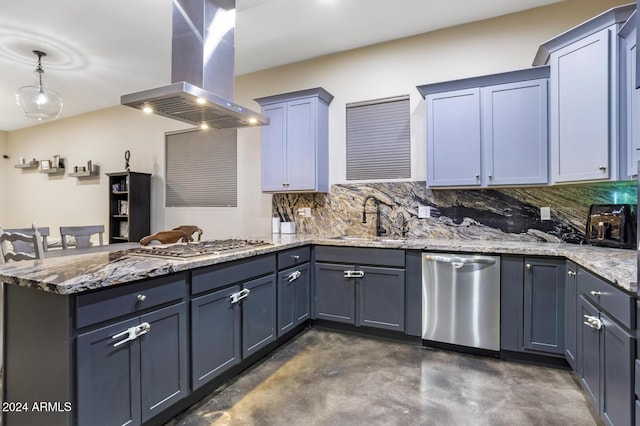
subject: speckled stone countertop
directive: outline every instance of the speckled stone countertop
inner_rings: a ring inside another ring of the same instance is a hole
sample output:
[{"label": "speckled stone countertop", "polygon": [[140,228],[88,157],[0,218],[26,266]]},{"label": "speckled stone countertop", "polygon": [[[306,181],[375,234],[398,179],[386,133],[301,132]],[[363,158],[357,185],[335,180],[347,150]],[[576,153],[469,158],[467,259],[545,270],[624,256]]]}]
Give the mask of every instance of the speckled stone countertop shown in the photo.
[{"label": "speckled stone countertop", "polygon": [[39,261],[22,261],[0,265],[0,280],[8,284],[31,287],[60,294],[71,294],[164,275],[272,252],[307,244],[361,247],[394,248],[430,251],[506,254],[564,257],[609,281],[626,291],[635,294],[637,289],[636,251],[558,243],[484,240],[352,238],[332,238],[309,235],[276,235],[256,238],[271,243],[264,246],[226,254],[201,256],[185,260],[169,259],[130,255],[127,250],[136,244],[104,246],[84,254],[49,257]]}]

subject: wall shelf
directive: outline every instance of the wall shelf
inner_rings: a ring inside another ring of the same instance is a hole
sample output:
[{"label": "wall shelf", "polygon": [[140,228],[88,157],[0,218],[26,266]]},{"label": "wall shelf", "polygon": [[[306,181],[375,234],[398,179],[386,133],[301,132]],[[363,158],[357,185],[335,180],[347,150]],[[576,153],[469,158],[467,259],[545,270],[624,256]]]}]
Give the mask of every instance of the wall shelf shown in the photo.
[{"label": "wall shelf", "polygon": [[99,176],[99,166],[95,165],[92,170],[74,172],[68,174],[69,177],[84,178],[91,177],[95,177]]},{"label": "wall shelf", "polygon": [[40,169],[39,172],[42,173],[51,175],[53,174],[57,174],[64,173],[65,168],[63,167],[56,167],[58,168]]},{"label": "wall shelf", "polygon": [[39,162],[35,160],[32,161],[27,163],[23,163],[14,165],[15,168],[22,169],[31,169],[36,168],[39,166]]}]

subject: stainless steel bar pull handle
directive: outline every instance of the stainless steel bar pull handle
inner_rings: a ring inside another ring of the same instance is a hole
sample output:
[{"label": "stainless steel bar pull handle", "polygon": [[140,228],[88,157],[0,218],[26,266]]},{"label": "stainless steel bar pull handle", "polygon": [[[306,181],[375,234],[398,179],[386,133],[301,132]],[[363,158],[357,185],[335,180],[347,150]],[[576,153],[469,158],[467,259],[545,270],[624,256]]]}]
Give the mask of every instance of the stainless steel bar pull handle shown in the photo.
[{"label": "stainless steel bar pull handle", "polygon": [[300,271],[296,271],[292,273],[287,277],[288,281],[288,282],[292,282],[296,280],[301,276],[301,272]]},{"label": "stainless steel bar pull handle", "polygon": [[602,295],[603,293],[600,291],[590,291],[590,294],[595,297],[598,296]]},{"label": "stainless steel bar pull handle", "polygon": [[575,276],[576,274],[576,272],[570,270],[567,272],[568,276]]}]

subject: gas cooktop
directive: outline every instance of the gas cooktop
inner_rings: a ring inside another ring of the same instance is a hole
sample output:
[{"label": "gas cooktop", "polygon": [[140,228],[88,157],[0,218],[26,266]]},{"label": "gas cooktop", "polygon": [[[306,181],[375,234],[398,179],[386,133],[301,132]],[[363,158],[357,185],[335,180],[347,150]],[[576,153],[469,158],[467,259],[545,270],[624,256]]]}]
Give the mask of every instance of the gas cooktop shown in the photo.
[{"label": "gas cooktop", "polygon": [[222,240],[209,240],[196,242],[178,243],[169,245],[153,246],[146,246],[129,250],[128,254],[134,255],[160,257],[167,258],[188,259],[200,256],[222,254],[263,246],[270,245],[270,243],[259,240],[231,239],[226,239]]}]

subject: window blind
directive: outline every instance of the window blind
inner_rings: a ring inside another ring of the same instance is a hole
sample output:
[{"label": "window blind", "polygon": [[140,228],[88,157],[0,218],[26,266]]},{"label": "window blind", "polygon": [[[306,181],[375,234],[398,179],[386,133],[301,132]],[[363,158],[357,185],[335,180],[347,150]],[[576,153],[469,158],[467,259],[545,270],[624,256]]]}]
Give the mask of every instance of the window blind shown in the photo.
[{"label": "window blind", "polygon": [[166,191],[165,202],[167,207],[237,207],[237,129],[211,129],[199,130],[171,133],[166,134]]},{"label": "window blind", "polygon": [[410,114],[409,95],[398,97],[348,104],[346,108],[347,138],[347,180],[371,180],[411,178],[410,139]]}]

